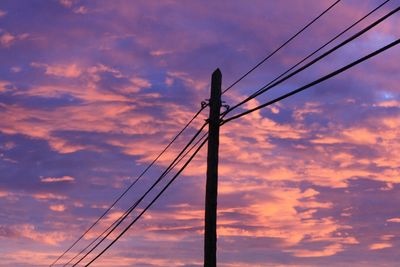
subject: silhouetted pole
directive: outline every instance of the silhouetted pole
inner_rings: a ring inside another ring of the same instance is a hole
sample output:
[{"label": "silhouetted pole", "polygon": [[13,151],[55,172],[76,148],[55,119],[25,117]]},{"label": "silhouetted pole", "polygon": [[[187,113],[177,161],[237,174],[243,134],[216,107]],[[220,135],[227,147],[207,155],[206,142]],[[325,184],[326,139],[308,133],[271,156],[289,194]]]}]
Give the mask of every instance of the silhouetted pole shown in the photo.
[{"label": "silhouetted pole", "polygon": [[221,97],[221,85],[222,75],[219,69],[217,69],[212,73],[211,90],[211,95],[209,103],[210,108],[209,119],[209,136],[208,143],[207,166],[206,194],[205,205],[205,228],[204,251],[204,267],[216,267],[216,261],[217,240],[216,231],[217,209],[218,167],[218,156],[219,138]]}]

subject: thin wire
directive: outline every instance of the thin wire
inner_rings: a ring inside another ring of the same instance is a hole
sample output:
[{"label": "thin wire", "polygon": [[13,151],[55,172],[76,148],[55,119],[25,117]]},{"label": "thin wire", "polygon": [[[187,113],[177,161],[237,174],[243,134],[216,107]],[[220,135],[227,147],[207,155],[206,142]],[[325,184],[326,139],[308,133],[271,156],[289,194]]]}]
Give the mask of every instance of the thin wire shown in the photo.
[{"label": "thin wire", "polygon": [[311,21],[294,35],[272,52],[269,54],[252,68],[244,74],[238,79],[225,89],[222,93],[223,94],[229,90],[256,69],[265,62],[276,53],[289,43],[300,34],[304,31],[321,17],[336,5],[342,0],[337,0],[320,14],[315,18]]},{"label": "thin wire", "polygon": [[[84,248],[69,261],[63,265],[64,267],[71,263],[73,260],[79,256],[87,249],[92,245],[108,231],[118,222],[126,218],[129,211],[131,210],[132,206],[136,206],[139,204],[135,202],[135,204],[133,205],[127,210],[115,221],[104,231],[98,236],[88,245]],[[201,140],[203,140],[208,133],[205,133],[183,156],[167,171],[163,177],[164,177],[180,163],[195,147],[199,144]]]},{"label": "thin wire", "polygon": [[207,105],[202,105],[198,112],[197,112],[183,128],[183,129],[179,131],[176,135],[169,143],[152,162],[146,168],[131,184],[110,206],[88,229],[66,250],[49,266],[51,267],[55,264],[68,252],[91,230],[116,204],[139,180],[155,163],[166,151],[176,140],[189,126],[193,121],[193,120],[197,118],[200,113],[204,110]]},{"label": "thin wire", "polygon": [[194,141],[202,131],[204,128],[208,123],[204,123],[202,126],[192,138],[188,143],[181,151],[178,155],[167,168],[153,184],[129,209],[127,214],[125,214],[123,219],[115,224],[113,228],[93,247],[82,257],[72,266],[76,266],[79,263],[85,258],[104,241],[126,218],[137,206],[150,192],[165,176],[169,171],[173,165],[182,155],[186,150]]},{"label": "thin wire", "polygon": [[[113,203],[78,239],[61,255],[49,266],[52,266],[71,249],[102,219],[115,205],[119,201],[136,183],[161,156],[183,132],[199,114],[205,107],[202,107],[194,116],[185,126],[164,149],[156,158],[139,176]],[[322,13],[304,27],[287,41],[274,51],[265,58],[254,67],[241,77],[224,91],[222,92],[224,93],[257,68],[292,40],[296,37],[327,12],[337,4],[341,1],[338,0]],[[388,0],[384,3],[391,1]]]},{"label": "thin wire", "polygon": [[125,216],[129,210],[127,210],[105,230],[85,247],[77,254],[66,263],[62,266],[64,267],[69,265],[67,264],[69,264],[79,256],[87,249],[91,246],[101,237],[108,231],[110,230],[112,226],[113,226]]},{"label": "thin wire", "polygon": [[[223,124],[246,115],[250,113],[289,97],[331,78],[371,58],[399,44],[400,43],[400,39],[397,40],[357,60],[337,70],[314,81],[291,92],[259,106],[237,115],[229,118],[222,123]],[[94,258],[87,264],[84,266],[88,266],[92,263],[97,259],[106,251],[135,223],[162,194],[170,185],[176,178],[186,167],[191,161],[208,139],[207,137],[201,144],[190,158],[176,174],[159,193],[146,207],[116,238]]]},{"label": "thin wire", "polygon": [[138,181],[154,164],[166,151],[176,140],[197,117],[200,113],[204,110],[205,106],[202,106],[201,108],[191,119],[184,127],[170,142],[153,161],[147,167],[135,180],[110,206],[85,232],[63,253],[50,265],[50,267],[54,265],[56,263],[69,251],[95,226],[116,204]]},{"label": "thin wire", "polygon": [[86,267],[93,263],[96,260],[103,254],[129,230],[132,225],[137,222],[140,217],[152,206],[155,202],[165,191],[172,183],[182,172],[188,165],[208,140],[208,137],[203,140],[203,141],[193,154],[191,156],[181,168],[174,176],[164,187],[157,195],[143,210],[122,232],[94,258],[88,263],[84,266]]},{"label": "thin wire", "polygon": [[284,43],[256,65],[245,74],[242,76],[236,81],[226,89],[222,92],[222,94],[229,90],[231,88],[239,82],[257,68],[272,56],[285,46],[300,34],[304,31],[316,21],[331,9],[337,4],[341,1],[337,0],[330,6],[319,15],[311,21],[294,35],[290,38]]},{"label": "thin wire", "polygon": [[344,33],[388,2],[391,0],[387,0],[355,23],[343,31],[321,47],[303,59],[295,65],[264,86],[248,97],[232,107],[228,110],[223,113],[224,116],[232,111],[238,107],[264,93],[274,87],[280,84],[290,78],[319,61],[346,44],[362,35],[388,18],[400,10],[400,7],[398,7],[371,24],[363,29],[342,42],[319,56],[313,60],[279,80],[277,80],[293,69],[316,53]]},{"label": "thin wire", "polygon": [[400,43],[400,38],[395,41],[357,60],[339,69],[312,82],[297,89],[275,99],[267,102],[263,104],[251,109],[244,112],[231,117],[223,121],[221,124],[222,125],[230,121],[237,119],[246,115],[253,112],[282,100],[298,93],[320,83],[337,75],[364,61],[381,53],[390,48],[394,47]]}]

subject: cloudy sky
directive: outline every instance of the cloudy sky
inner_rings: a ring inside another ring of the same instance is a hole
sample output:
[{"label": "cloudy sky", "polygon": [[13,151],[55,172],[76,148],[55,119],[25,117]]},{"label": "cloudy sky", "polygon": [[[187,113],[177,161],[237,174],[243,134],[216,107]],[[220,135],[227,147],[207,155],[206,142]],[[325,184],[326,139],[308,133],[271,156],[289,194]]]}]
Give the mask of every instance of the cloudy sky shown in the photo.
[{"label": "cloudy sky", "polygon": [[[200,102],[209,97],[210,75],[218,67],[222,70],[224,89],[329,6],[334,0],[232,1],[161,1],[1,0],[0,8],[0,266],[47,266],[65,250],[149,164],[200,107]],[[346,72],[291,98],[225,125],[221,129],[218,217],[218,262],[221,267],[255,266],[398,266],[400,244],[400,104],[399,47],[395,47]],[[156,203],[94,266],[202,266],[205,181],[205,148]],[[245,79],[223,95],[223,100],[233,105],[258,89],[384,1],[343,0],[315,24]],[[373,29],[312,67],[242,107],[243,111],[312,81],[399,38],[400,16],[395,14]],[[65,263],[118,217],[155,180],[207,117],[207,108],[157,163],[120,202],[60,263]],[[399,5],[399,0],[392,0],[335,43],[363,28]],[[161,186],[138,207],[143,209]]]}]

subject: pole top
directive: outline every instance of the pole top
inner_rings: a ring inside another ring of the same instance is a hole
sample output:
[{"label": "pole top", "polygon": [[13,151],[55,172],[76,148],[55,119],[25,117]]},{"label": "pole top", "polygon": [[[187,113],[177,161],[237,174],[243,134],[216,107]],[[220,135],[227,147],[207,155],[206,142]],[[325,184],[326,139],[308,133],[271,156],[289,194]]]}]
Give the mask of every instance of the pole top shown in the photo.
[{"label": "pole top", "polygon": [[222,76],[222,74],[219,68],[218,68],[215,70],[214,71],[212,75],[212,76],[219,75],[217,76]]}]

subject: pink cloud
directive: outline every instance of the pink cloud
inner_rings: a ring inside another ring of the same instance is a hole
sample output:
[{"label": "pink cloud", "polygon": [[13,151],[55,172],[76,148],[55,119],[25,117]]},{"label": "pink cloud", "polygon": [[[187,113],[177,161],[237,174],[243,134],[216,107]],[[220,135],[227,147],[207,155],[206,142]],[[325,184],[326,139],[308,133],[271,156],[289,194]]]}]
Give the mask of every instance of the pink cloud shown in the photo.
[{"label": "pink cloud", "polygon": [[55,194],[51,193],[35,193],[37,194],[33,194],[32,196],[34,199],[47,201],[48,200],[63,200],[68,199],[68,197],[64,195]]},{"label": "pink cloud", "polygon": [[12,42],[13,44],[16,39],[16,36],[13,35],[7,32],[6,32],[2,34],[1,33],[0,39],[0,43],[3,47],[7,47],[11,46]]},{"label": "pink cloud", "polygon": [[16,249],[11,252],[4,253],[0,257],[1,261],[0,266],[3,267],[12,266],[18,264],[26,266],[32,265],[32,263],[46,265],[50,265],[52,262],[51,258],[54,257],[54,258],[58,257],[58,251],[53,250],[49,250],[45,252],[35,249]]},{"label": "pink cloud", "polygon": [[20,67],[14,66],[16,67],[11,67],[11,69],[10,69],[13,73],[17,73],[21,72],[22,68]]},{"label": "pink cloud", "polygon": [[[67,130],[77,130],[81,131],[111,133],[115,131],[122,132],[126,134],[141,134],[155,132],[159,131],[156,125],[151,127],[149,124],[143,124],[147,121],[157,122],[152,115],[140,114],[130,103],[112,102],[113,98],[105,99],[108,95],[99,93],[87,98],[93,99],[98,96],[102,98],[97,100],[106,102],[93,105],[62,107],[53,112],[49,113],[45,111],[27,109],[22,107],[14,106],[7,106],[3,113],[10,113],[10,116],[0,123],[2,132],[10,134],[15,133],[21,133],[35,138],[47,140],[53,149],[65,153],[69,153],[87,148],[96,150],[96,147],[91,147],[85,144],[71,144],[67,140],[52,135],[52,131]],[[32,118],[37,118],[41,123],[38,124],[31,121]],[[51,88],[40,88],[49,93]],[[71,119],[65,120],[66,115]],[[141,125],[140,128],[135,126]]]},{"label": "pink cloud", "polygon": [[294,255],[298,257],[322,257],[331,256],[336,254],[344,250],[343,246],[340,244],[334,244],[326,246],[319,250],[308,250],[302,249],[296,250],[294,251]]},{"label": "pink cloud", "polygon": [[123,86],[120,90],[120,92],[129,93],[136,93],[143,89],[151,87],[151,82],[145,79],[138,77],[134,77],[130,79],[131,85],[124,87]]},{"label": "pink cloud", "polygon": [[0,198],[9,196],[9,193],[5,191],[0,191]]},{"label": "pink cloud", "polygon": [[383,237],[382,235],[380,239],[383,240],[387,241],[392,239],[397,236],[394,235],[383,235]]},{"label": "pink cloud", "polygon": [[92,77],[94,81],[97,81],[101,79],[100,74],[105,72],[110,73],[114,75],[114,77],[119,78],[124,77],[124,75],[118,70],[109,66],[102,64],[98,64],[94,66],[88,68],[87,71]]},{"label": "pink cloud", "polygon": [[88,10],[85,6],[80,6],[76,8],[73,10],[74,13],[79,14],[85,14],[89,11]]},{"label": "pink cloud", "polygon": [[14,239],[21,238],[29,239],[43,244],[51,245],[55,245],[62,241],[66,240],[66,234],[61,232],[42,232],[38,231],[34,225],[30,224],[19,224],[21,225],[10,226],[12,227],[4,226],[0,226],[0,238]]},{"label": "pink cloud", "polygon": [[49,208],[50,210],[58,212],[62,212],[66,210],[66,209],[65,205],[59,204],[57,205],[50,205]]},{"label": "pink cloud", "polygon": [[153,56],[158,57],[173,53],[173,51],[167,50],[155,50],[153,51],[152,51],[149,53]]},{"label": "pink cloud", "polygon": [[72,7],[72,6],[75,1],[73,0],[59,0],[59,3],[65,7],[68,8]]},{"label": "pink cloud", "polygon": [[0,79],[0,93],[2,93],[8,91],[9,89],[8,87],[12,85],[11,83],[6,81],[1,81]]},{"label": "pink cloud", "polygon": [[388,221],[386,222],[400,223],[400,218],[391,218],[385,221]]},{"label": "pink cloud", "polygon": [[75,78],[80,76],[82,71],[83,70],[80,70],[76,64],[64,65],[50,65],[33,62],[32,64],[31,62],[31,66],[36,67],[41,67],[45,68],[45,74],[50,75],[58,76],[60,77]]},{"label": "pink cloud", "polygon": [[[236,237],[267,237],[279,239],[275,246],[290,252],[299,257],[307,255],[322,256],[333,255],[345,249],[345,245],[358,244],[357,238],[348,235],[338,236],[336,232],[345,232],[349,226],[339,224],[332,218],[323,218],[317,219],[313,218],[313,214],[320,209],[329,209],[333,203],[319,202],[313,198],[320,193],[312,188],[303,192],[296,188],[290,188],[277,184],[273,186],[266,183],[252,186],[242,181],[232,184],[225,179],[221,179],[220,187],[220,196],[228,195],[233,193],[237,194],[246,193],[246,201],[251,203],[243,205],[237,203],[232,207],[220,203],[218,213],[218,234],[219,238]],[[145,219],[148,225],[145,229],[146,236],[154,236],[147,231],[155,231],[154,239],[160,239],[159,235],[163,234],[163,239],[178,242],[193,234],[193,229],[203,229],[204,210],[200,207],[184,204],[172,206],[174,212],[157,211],[153,216],[151,212]],[[328,242],[327,247],[322,247],[312,252],[294,249],[306,238],[309,242]],[[231,216],[227,217],[223,214],[237,213],[241,213],[240,220]],[[164,221],[174,221],[172,226],[161,226]],[[264,195],[265,201],[258,199],[256,195]],[[196,230],[196,236],[202,236],[202,230]],[[201,191],[200,188],[191,190],[193,192]],[[300,208],[306,211],[300,211],[296,208]],[[247,228],[240,228],[244,224]]]},{"label": "pink cloud", "polygon": [[6,48],[10,47],[13,44],[17,41],[27,39],[30,35],[27,33],[26,33],[15,35],[8,32],[2,32],[0,28],[0,45]]},{"label": "pink cloud", "polygon": [[370,250],[379,250],[392,247],[392,244],[388,243],[373,243],[375,244],[371,244],[369,247]]},{"label": "pink cloud", "polygon": [[70,176],[63,176],[61,177],[41,177],[40,180],[41,182],[46,183],[51,183],[68,182],[74,182],[75,180],[75,178]]},{"label": "pink cloud", "polygon": [[[186,86],[188,88],[192,88],[201,91],[205,91],[208,85],[208,83],[206,82],[195,80],[192,78],[191,78],[189,74],[184,72],[168,72],[167,74],[167,78],[169,79],[173,79],[182,81]],[[173,83],[170,80],[169,84]]]}]

